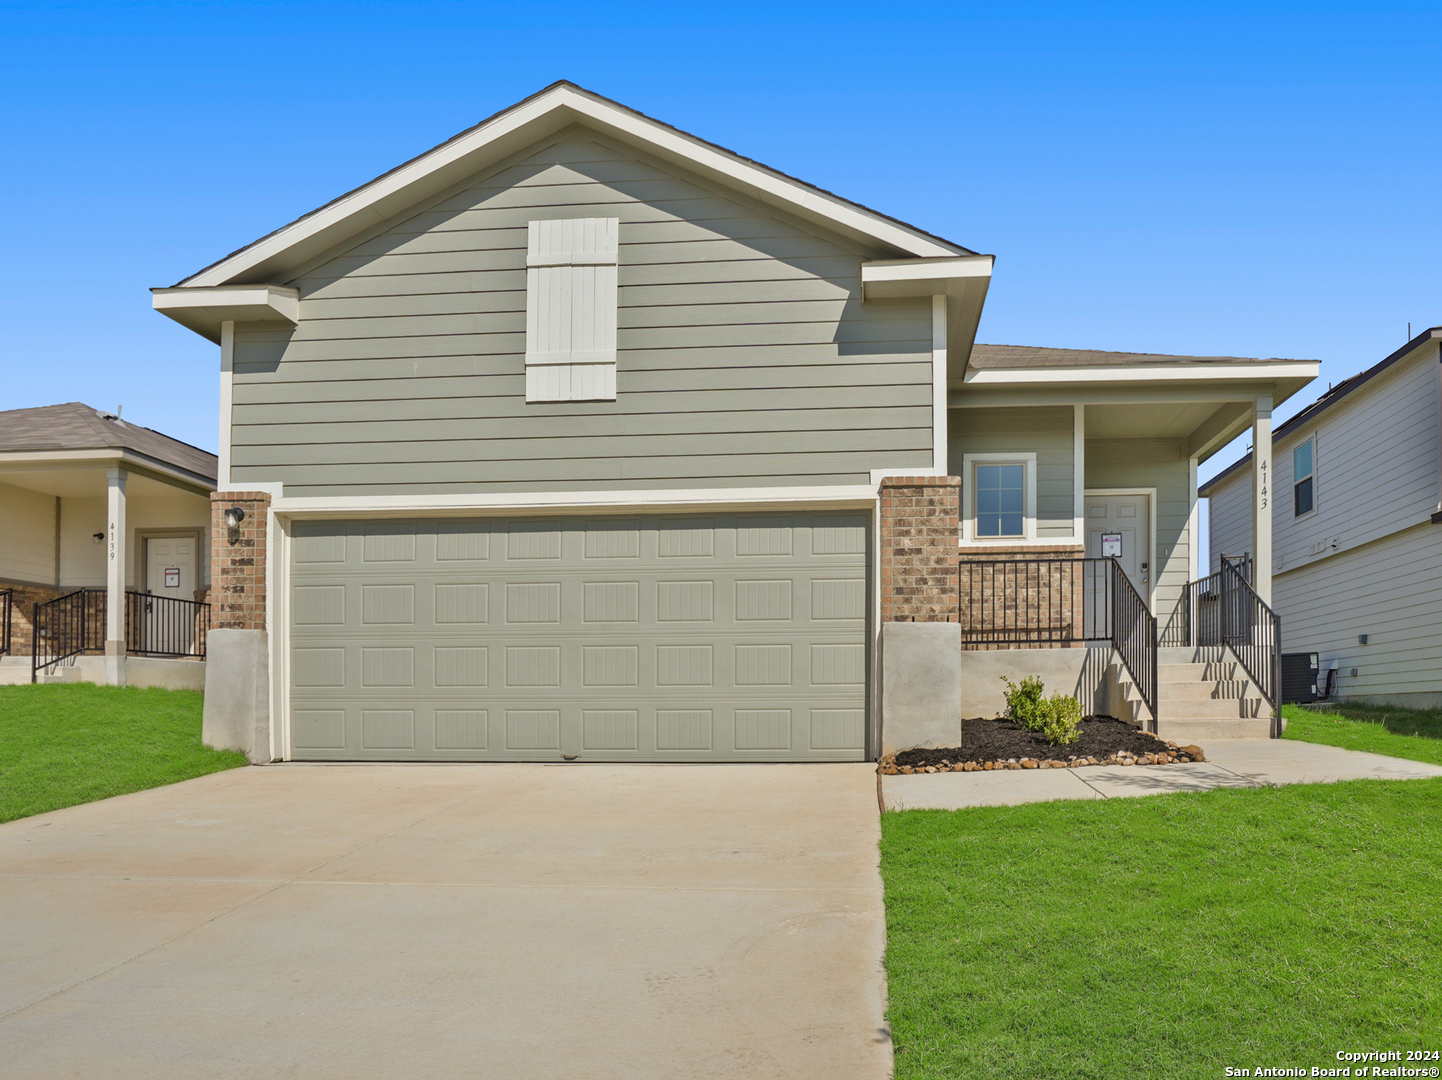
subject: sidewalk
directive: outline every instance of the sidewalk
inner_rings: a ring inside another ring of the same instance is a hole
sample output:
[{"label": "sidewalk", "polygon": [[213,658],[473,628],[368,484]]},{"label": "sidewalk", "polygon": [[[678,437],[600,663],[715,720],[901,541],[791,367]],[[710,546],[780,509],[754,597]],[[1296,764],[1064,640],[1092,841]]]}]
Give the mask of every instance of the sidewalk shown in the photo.
[{"label": "sidewalk", "polygon": [[1222,787],[1257,787],[1271,784],[1314,783],[1363,778],[1412,779],[1442,776],[1442,766],[1291,740],[1244,739],[1216,741],[1204,747],[1208,761],[1160,766],[1107,766],[1066,769],[891,775],[881,776],[883,804],[887,810],[924,809],[954,809],[974,806],[1009,805],[1065,799],[1097,799],[1209,790]]}]

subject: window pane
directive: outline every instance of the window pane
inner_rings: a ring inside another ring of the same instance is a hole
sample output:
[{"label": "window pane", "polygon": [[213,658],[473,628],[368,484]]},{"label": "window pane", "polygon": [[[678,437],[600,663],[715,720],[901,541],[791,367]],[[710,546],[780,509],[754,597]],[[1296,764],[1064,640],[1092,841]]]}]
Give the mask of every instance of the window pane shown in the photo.
[{"label": "window pane", "polygon": [[1300,483],[1294,485],[1294,516],[1301,516],[1313,510],[1313,479],[1309,477]]},{"label": "window pane", "polygon": [[976,465],[976,506],[977,536],[982,537],[1019,537],[1024,536],[1025,466],[1018,464]]},{"label": "window pane", "polygon": [[1294,449],[1294,481],[1299,482],[1303,479],[1312,475],[1313,469],[1313,446],[1311,440]]}]

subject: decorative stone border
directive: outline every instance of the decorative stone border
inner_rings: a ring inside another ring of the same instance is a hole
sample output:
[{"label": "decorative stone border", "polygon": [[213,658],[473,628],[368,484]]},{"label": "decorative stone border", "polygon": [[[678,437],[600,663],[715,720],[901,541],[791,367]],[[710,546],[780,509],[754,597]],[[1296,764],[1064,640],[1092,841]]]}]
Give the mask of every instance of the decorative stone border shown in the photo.
[{"label": "decorative stone border", "polygon": [[1206,761],[1203,749],[1195,745],[1181,746],[1168,742],[1166,752],[1135,755],[1126,751],[1101,758],[1093,757],[1058,759],[1038,759],[1030,758],[987,761],[983,762],[967,761],[923,767],[897,766],[895,762],[896,752],[884,755],[878,762],[878,772],[884,775],[905,775],[927,773],[1066,768],[1113,765],[1129,766],[1140,765],[1158,765]]}]

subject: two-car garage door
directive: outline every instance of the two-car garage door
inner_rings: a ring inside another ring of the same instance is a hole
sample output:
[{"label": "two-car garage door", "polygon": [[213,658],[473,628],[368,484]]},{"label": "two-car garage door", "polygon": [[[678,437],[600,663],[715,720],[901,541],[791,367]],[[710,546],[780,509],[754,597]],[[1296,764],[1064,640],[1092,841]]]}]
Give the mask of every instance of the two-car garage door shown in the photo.
[{"label": "two-car garage door", "polygon": [[753,761],[862,760],[866,752],[868,517],[861,512],[679,516],[333,521],[296,522],[292,529],[290,624],[290,738],[293,758],[314,760],[558,760]]}]

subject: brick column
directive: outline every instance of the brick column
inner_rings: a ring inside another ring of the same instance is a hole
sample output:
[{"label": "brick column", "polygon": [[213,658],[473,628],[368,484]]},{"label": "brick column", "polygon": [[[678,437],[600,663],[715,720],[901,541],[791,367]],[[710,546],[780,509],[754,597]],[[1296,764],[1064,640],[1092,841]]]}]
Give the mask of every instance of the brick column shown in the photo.
[{"label": "brick column", "polygon": [[[210,598],[212,605],[211,625],[213,629],[264,630],[266,625],[265,565],[267,550],[267,515],[271,496],[266,492],[240,491],[211,494],[212,513]],[[245,518],[236,529],[226,526],[225,513],[231,506],[244,510]]]},{"label": "brick column", "polygon": [[959,476],[898,476],[883,479],[880,486],[881,514],[881,622],[957,622],[957,576],[960,494]]}]

